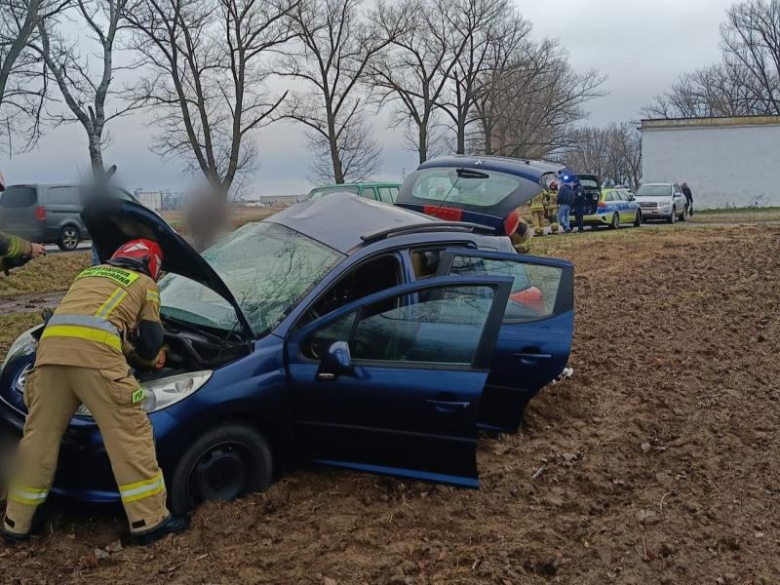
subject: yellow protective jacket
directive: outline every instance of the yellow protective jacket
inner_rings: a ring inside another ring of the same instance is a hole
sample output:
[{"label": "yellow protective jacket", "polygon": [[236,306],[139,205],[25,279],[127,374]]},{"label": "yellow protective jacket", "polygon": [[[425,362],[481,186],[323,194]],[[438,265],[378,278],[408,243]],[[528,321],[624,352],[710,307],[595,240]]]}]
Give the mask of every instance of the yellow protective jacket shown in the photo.
[{"label": "yellow protective jacket", "polygon": [[546,191],[542,191],[530,200],[530,205],[531,211],[543,211],[546,206],[548,195]]},{"label": "yellow protective jacket", "polygon": [[16,236],[0,232],[0,271],[6,271],[10,269],[22,266],[28,262],[31,258],[32,252],[32,246],[30,242]]},{"label": "yellow protective jacket", "polygon": [[144,274],[123,268],[107,265],[101,265],[86,269],[78,276],[49,321],[42,335],[37,354],[36,366],[47,365],[72,366],[77,365],[83,368],[98,369],[113,380],[128,376],[128,363],[124,353],[128,336],[137,330],[142,320],[160,324],[159,307],[160,299],[156,282]]}]

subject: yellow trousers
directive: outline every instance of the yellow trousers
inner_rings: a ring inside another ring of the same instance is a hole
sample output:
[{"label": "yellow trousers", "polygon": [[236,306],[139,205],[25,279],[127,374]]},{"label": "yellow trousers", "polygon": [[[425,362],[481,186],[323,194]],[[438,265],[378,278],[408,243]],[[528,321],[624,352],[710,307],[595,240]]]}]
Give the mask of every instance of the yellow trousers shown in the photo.
[{"label": "yellow trousers", "polygon": [[537,237],[543,235],[544,231],[544,208],[540,209],[532,209],[532,215],[534,226],[534,233]]},{"label": "yellow trousers", "polygon": [[34,369],[28,377],[25,393],[28,415],[12,473],[4,528],[6,532],[23,536],[29,533],[35,512],[46,500],[55,474],[61,440],[74,413],[82,403],[89,409],[101,432],[132,532],[138,534],[151,530],[167,519],[166,492],[162,473],[157,464],[152,427],[141,404],[138,382],[131,376],[115,380],[106,377],[100,370],[78,367],[43,365]]}]

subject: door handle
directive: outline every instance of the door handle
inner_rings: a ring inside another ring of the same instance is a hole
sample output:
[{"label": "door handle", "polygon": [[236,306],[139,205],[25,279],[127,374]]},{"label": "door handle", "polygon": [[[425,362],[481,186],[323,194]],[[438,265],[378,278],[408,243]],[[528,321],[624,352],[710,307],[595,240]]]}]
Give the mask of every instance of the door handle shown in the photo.
[{"label": "door handle", "polygon": [[468,401],[453,401],[443,400],[427,399],[426,403],[433,405],[437,411],[445,413],[454,412],[459,409],[467,409],[472,403]]},{"label": "door handle", "polygon": [[549,360],[553,359],[553,354],[541,353],[527,350],[519,353],[514,353],[513,356],[520,358],[521,363],[528,365],[544,360]]}]

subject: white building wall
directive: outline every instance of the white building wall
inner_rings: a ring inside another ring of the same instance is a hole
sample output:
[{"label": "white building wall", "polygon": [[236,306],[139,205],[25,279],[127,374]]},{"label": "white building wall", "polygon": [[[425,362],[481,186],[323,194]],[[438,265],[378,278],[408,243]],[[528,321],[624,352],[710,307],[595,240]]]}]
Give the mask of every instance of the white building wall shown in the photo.
[{"label": "white building wall", "polygon": [[738,117],[724,120],[674,121],[644,121],[642,129],[643,166],[642,182],[687,182],[693,191],[695,206],[699,208],[743,207],[748,206],[780,206],[780,119],[771,119],[773,123],[740,123]]}]

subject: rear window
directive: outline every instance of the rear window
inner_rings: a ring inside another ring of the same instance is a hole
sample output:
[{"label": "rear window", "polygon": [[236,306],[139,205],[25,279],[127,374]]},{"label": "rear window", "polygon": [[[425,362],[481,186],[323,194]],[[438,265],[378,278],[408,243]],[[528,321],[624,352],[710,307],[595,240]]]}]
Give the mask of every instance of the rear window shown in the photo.
[{"label": "rear window", "polygon": [[34,206],[37,202],[37,190],[33,187],[23,187],[10,187],[0,194],[0,206],[8,208],[20,208]]},{"label": "rear window", "polygon": [[598,182],[592,179],[586,178],[581,178],[580,183],[584,189],[598,189],[599,187]]},{"label": "rear window", "polygon": [[411,195],[417,199],[440,202],[446,202],[478,207],[490,207],[499,203],[520,188],[521,182],[520,178],[498,172],[491,172],[449,168],[436,168],[419,171],[414,183],[411,188]]}]

